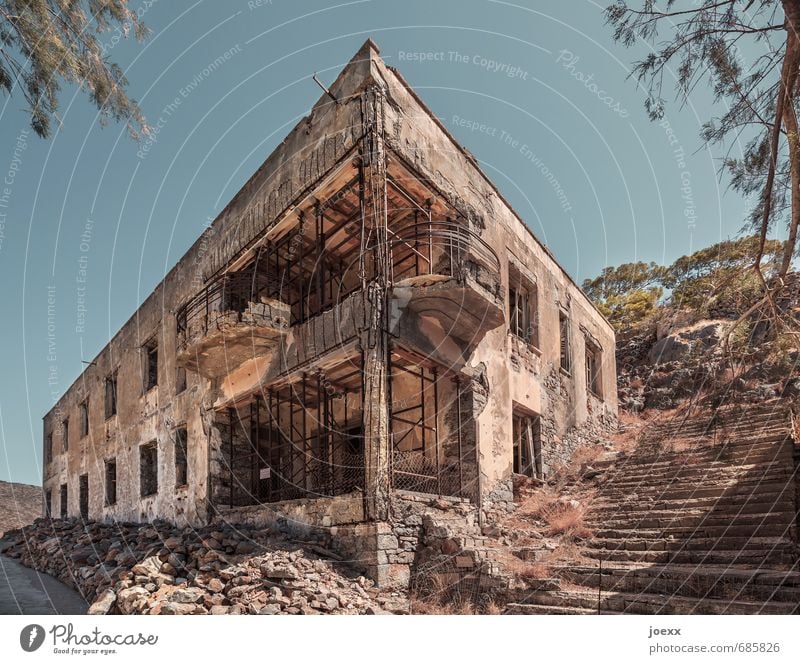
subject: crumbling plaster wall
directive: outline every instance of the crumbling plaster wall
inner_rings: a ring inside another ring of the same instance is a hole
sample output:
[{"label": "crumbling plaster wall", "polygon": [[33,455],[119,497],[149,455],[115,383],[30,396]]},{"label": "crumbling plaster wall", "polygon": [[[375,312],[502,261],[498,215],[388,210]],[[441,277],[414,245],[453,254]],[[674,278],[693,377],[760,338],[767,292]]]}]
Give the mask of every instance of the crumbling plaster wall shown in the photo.
[{"label": "crumbling plaster wall", "polygon": [[[157,515],[177,521],[202,522],[207,518],[207,443],[210,432],[204,422],[203,411],[211,405],[218,388],[198,375],[187,375],[188,388],[183,394],[175,395],[177,325],[174,314],[180,305],[202,288],[205,280],[226,266],[268,227],[290,216],[293,203],[346,159],[360,138],[361,126],[360,92],[370,79],[371,61],[359,54],[331,87],[344,103],[335,104],[323,96],[309,115],[300,122],[254,174],[133,315],[44,417],[43,440],[53,432],[53,461],[43,467],[43,490],[52,490],[52,512],[59,514],[59,486],[68,483],[68,515],[78,515],[78,476],[89,474],[90,519],[147,520]],[[159,491],[155,497],[139,497],[139,445],[158,440]],[[189,483],[186,488],[174,488],[174,449],[171,432],[177,425],[186,425],[188,432]],[[159,339],[159,385],[144,393],[141,345],[151,338]],[[113,506],[104,506],[104,458],[117,457],[117,503]],[[118,414],[105,421],[103,380],[118,368]],[[87,394],[90,398],[89,435],[79,440],[78,407]],[[70,441],[68,452],[64,453],[60,433],[61,421],[69,415]]]},{"label": "crumbling plaster wall", "polygon": [[[386,94],[387,148],[419,173],[458,209],[493,248],[500,260],[503,289],[507,293],[509,257],[527,268],[538,289],[538,348],[525,347],[503,326],[487,333],[466,361],[470,367],[484,366],[488,384],[487,403],[478,416],[478,438],[482,494],[487,495],[508,484],[512,462],[512,410],[515,402],[543,418],[543,456],[552,465],[564,461],[580,438],[573,435],[575,431],[589,430],[614,418],[617,412],[614,332],[611,327],[543,245],[539,243],[523,222],[479,169],[476,161],[453,140],[442,124],[425,109],[397,72],[381,64],[378,68]],[[602,348],[601,392],[604,398],[598,399],[587,391],[585,372],[585,334]],[[559,314],[562,310],[568,314],[570,327],[572,368],[569,374],[560,369]]]}]

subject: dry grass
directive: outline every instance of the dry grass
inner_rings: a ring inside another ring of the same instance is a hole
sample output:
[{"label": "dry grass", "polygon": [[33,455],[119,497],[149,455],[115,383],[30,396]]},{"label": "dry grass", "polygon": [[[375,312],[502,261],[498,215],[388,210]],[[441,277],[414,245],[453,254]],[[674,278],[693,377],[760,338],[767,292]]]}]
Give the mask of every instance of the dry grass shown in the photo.
[{"label": "dry grass", "polygon": [[591,537],[593,533],[584,523],[584,519],[586,510],[583,505],[575,506],[569,503],[558,502],[549,511],[546,516],[546,520],[548,525],[548,534],[552,536],[561,535],[576,539],[585,539]]},{"label": "dry grass", "polygon": [[428,581],[425,591],[415,590],[410,594],[410,613],[424,615],[471,615],[484,614],[497,615],[501,613],[501,608],[494,600],[490,600],[483,604],[476,603],[471,592],[464,594],[458,586],[449,583],[445,574],[433,573],[427,577]]},{"label": "dry grass", "polygon": [[593,532],[584,525],[584,519],[589,505],[594,497],[594,491],[584,491],[581,495],[577,495],[573,501],[568,501],[549,489],[543,489],[530,495],[520,506],[516,514],[515,524],[509,524],[529,528],[533,522],[538,522],[544,526],[543,534],[549,536],[563,536],[574,539],[584,539],[592,536]]},{"label": "dry grass", "polygon": [[543,561],[539,561],[529,564],[517,572],[519,576],[526,579],[541,580],[551,578],[552,572],[549,566]]}]

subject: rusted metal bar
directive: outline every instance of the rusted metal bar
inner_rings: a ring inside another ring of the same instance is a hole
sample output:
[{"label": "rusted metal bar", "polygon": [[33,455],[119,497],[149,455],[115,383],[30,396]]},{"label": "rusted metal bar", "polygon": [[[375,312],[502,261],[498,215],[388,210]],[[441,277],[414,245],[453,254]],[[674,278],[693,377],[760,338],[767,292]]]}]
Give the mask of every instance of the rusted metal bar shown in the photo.
[{"label": "rusted metal bar", "polygon": [[233,469],[234,453],[233,434],[234,416],[235,408],[228,408],[229,424],[229,507],[233,508],[233,489],[234,473]]},{"label": "rusted metal bar", "polygon": [[457,416],[457,440],[458,458],[459,480],[459,496],[463,497],[464,488],[463,469],[462,433],[462,415],[461,392],[461,384],[460,379],[456,377],[455,382],[456,386]]},{"label": "rusted metal bar", "polygon": [[438,494],[442,496],[441,458],[440,441],[439,437],[438,420],[438,376],[436,368],[432,368],[433,378],[434,406],[434,439],[436,459]]}]

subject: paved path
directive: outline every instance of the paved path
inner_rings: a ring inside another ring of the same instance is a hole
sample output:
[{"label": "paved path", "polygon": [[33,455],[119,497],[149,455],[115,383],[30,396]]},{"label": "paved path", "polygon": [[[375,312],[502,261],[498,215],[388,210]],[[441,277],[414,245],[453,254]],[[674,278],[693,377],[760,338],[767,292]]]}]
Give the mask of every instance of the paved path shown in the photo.
[{"label": "paved path", "polygon": [[48,575],[36,572],[5,556],[0,555],[0,615],[59,614],[73,615],[86,613],[88,606],[80,594]]}]

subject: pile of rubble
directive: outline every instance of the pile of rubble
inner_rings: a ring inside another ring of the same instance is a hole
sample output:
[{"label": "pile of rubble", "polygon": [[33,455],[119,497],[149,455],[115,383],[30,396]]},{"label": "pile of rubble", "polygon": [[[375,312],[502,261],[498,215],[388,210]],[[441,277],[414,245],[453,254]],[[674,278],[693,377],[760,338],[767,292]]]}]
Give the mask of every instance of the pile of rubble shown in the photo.
[{"label": "pile of rubble", "polygon": [[58,520],[38,519],[33,525],[7,533],[0,543],[0,552],[32,568],[55,577],[82,593],[92,605],[88,613],[155,614],[371,614],[406,611],[406,598],[400,594],[378,590],[370,580],[354,574],[331,553],[313,544],[304,547],[280,535],[271,535],[262,529],[217,524],[200,529],[180,528],[162,520],[148,524],[83,522],[76,519]]}]

